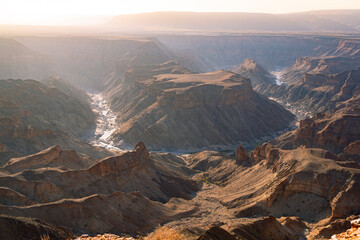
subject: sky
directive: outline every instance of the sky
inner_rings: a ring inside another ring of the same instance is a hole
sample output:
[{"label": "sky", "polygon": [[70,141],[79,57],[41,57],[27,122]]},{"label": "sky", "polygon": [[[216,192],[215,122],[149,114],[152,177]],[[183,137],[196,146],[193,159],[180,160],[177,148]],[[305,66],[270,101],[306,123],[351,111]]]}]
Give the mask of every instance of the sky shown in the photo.
[{"label": "sky", "polygon": [[360,9],[360,0],[0,0],[0,24],[48,25],[68,25],[91,24],[106,21],[107,16],[115,16],[115,15],[162,11],[182,11],[205,12],[251,12],[274,13],[286,13],[328,9]]}]

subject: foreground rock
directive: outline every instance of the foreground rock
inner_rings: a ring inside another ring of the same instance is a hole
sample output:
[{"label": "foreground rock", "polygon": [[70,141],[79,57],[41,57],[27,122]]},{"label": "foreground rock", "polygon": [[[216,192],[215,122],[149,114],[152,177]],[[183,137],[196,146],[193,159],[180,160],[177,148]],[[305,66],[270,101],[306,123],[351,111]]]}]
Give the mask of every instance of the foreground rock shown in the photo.
[{"label": "foreground rock", "polygon": [[[61,155],[61,150],[56,146],[41,153],[26,158],[13,160],[0,171],[1,201],[0,212],[15,216],[36,217],[53,224],[70,228],[76,232],[85,232],[94,234],[107,232],[137,234],[149,232],[162,223],[197,210],[195,207],[183,208],[170,203],[164,205],[170,198],[177,197],[189,199],[194,191],[199,190],[200,184],[186,176],[185,173],[190,174],[192,170],[185,167],[182,159],[175,156],[166,157],[161,154],[150,155],[144,144],[140,142],[133,152],[128,152],[117,156],[106,158],[88,168],[77,170],[63,169],[54,163],[59,163],[56,159],[51,161],[52,156]],[[18,172],[16,174],[8,174],[4,171]]]},{"label": "foreground rock", "polygon": [[199,210],[189,217],[166,224],[167,227],[174,227],[180,229],[191,239],[200,236],[204,239],[217,239],[215,232],[224,235],[220,227],[235,238],[248,239],[316,239],[325,236],[329,237],[346,229],[347,217],[360,213],[360,169],[349,164],[344,165],[344,161],[324,149],[306,148],[299,148],[291,150],[282,150],[267,143],[255,149],[245,164],[239,164],[237,160],[216,152],[203,152],[190,155],[187,159],[189,166],[200,171],[194,178],[203,181],[204,185],[195,198],[188,202],[199,206]]},{"label": "foreground rock", "polygon": [[47,223],[42,220],[30,218],[16,217],[12,217],[4,215],[0,215],[0,225],[1,239],[11,240],[26,239],[40,239],[63,240],[70,239],[74,237],[73,233],[67,228],[55,226]]},{"label": "foreground rock", "polygon": [[221,70],[215,72],[200,74],[194,74],[174,63],[170,62],[157,66],[151,66],[133,69],[127,73],[121,82],[113,80],[113,85],[109,84],[108,91],[112,110],[119,113],[118,118],[120,128],[114,133],[113,138],[116,142],[124,141],[133,146],[140,138],[150,149],[180,149],[189,151],[204,148],[226,148],[237,145],[242,142],[248,145],[261,138],[266,137],[279,131],[286,129],[294,118],[292,114],[276,103],[253,91],[250,80],[232,72]]}]

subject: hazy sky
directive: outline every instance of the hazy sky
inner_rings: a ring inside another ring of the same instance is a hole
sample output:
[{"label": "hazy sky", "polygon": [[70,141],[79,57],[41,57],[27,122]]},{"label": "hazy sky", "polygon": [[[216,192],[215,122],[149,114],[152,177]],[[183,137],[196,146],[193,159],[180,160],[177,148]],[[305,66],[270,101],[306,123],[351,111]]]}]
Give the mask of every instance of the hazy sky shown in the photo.
[{"label": "hazy sky", "polygon": [[[325,9],[360,9],[360,0],[0,0],[0,24],[43,24],[47,25],[66,24],[78,24],[86,22],[91,23],[101,20],[104,15],[114,15],[135,13],[161,11],[184,11],[207,12],[250,12],[281,13],[296,12]],[[96,18],[88,18],[92,15],[96,15]]]}]

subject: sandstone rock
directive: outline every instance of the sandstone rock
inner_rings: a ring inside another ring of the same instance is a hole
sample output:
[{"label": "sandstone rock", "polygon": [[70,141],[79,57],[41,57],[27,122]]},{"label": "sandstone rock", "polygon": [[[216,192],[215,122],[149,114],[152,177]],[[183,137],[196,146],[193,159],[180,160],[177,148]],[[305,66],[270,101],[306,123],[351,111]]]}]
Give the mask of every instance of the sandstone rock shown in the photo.
[{"label": "sandstone rock", "polygon": [[236,150],[235,153],[235,157],[236,161],[238,161],[240,163],[248,160],[249,158],[247,154],[245,149],[240,145],[239,146]]}]

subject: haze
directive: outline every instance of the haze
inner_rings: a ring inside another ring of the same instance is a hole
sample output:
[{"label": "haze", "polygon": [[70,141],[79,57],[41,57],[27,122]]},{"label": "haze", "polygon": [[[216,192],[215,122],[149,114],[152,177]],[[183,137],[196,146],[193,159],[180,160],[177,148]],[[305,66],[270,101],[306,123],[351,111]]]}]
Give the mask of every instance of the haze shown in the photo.
[{"label": "haze", "polygon": [[212,0],[199,0],[195,1],[189,0],[178,1],[152,0],[154,1],[140,0],[127,1],[109,0],[104,1],[98,0],[61,0],[63,1],[55,0],[51,1],[39,0],[28,1],[24,0],[0,0],[0,24],[37,25],[75,25],[101,23],[105,22],[112,16],[122,14],[128,14],[161,11],[182,11],[205,12],[251,12],[274,13],[283,13],[298,12],[325,9],[360,9],[360,2],[357,0],[320,0],[316,1],[308,0],[296,0],[292,1],[282,0],[275,0],[271,1],[263,0],[255,0],[251,1],[239,0],[226,0],[222,1]]}]

